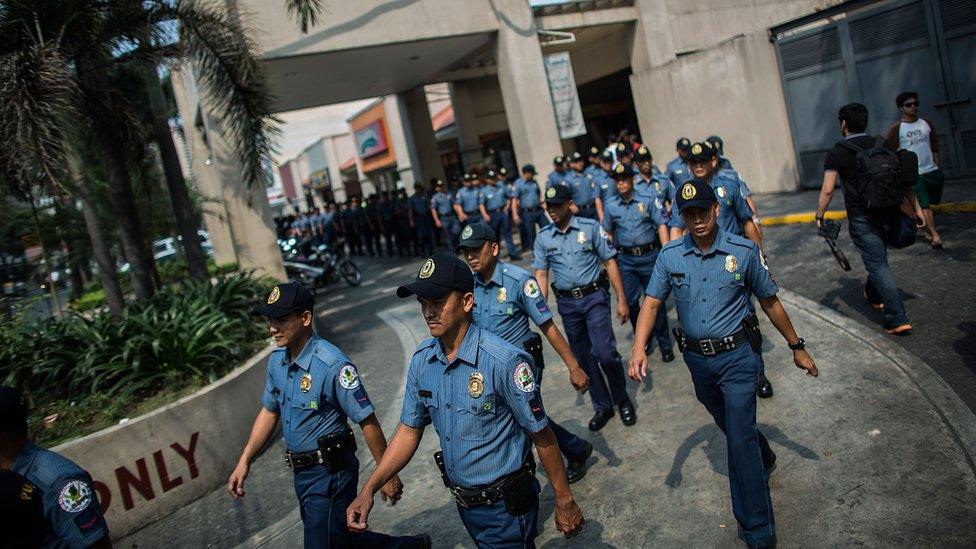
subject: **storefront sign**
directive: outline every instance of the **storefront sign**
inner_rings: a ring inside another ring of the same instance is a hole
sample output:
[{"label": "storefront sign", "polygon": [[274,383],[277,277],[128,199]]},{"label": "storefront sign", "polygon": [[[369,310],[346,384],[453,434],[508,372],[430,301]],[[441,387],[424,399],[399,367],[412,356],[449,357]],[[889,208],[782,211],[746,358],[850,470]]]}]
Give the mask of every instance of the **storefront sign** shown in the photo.
[{"label": "storefront sign", "polygon": [[561,139],[567,139],[586,134],[586,130],[576,86],[569,53],[564,52],[547,55],[544,59],[554,111],[559,133]]},{"label": "storefront sign", "polygon": [[358,156],[362,159],[370,157],[388,150],[387,144],[384,138],[382,122],[377,120],[354,132],[357,145]]}]

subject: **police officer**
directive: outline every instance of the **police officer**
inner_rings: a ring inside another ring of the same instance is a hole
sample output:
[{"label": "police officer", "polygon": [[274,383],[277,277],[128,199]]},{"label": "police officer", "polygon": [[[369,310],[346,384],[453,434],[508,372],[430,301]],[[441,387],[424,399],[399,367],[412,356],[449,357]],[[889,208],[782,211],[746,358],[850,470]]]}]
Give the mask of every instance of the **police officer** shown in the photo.
[{"label": "police officer", "polygon": [[430,201],[430,212],[433,219],[435,227],[442,231],[443,246],[453,249],[456,244],[460,230],[457,215],[453,207],[453,199],[446,190],[444,182],[438,178],[434,183],[435,187],[435,192]]},{"label": "police officer", "polygon": [[[622,163],[614,168],[613,176],[618,189],[618,195],[611,198],[605,208],[603,227],[613,240],[619,253],[617,259],[628,304],[631,324],[635,331],[643,292],[648,283],[661,247],[668,242],[669,236],[660,201],[652,195],[637,192],[634,186],[634,176]],[[655,326],[654,336],[658,343],[664,362],[671,362],[675,358],[672,347],[665,308],[661,307]]]},{"label": "police officer", "polygon": [[440,441],[441,451],[434,455],[444,481],[458,502],[457,509],[464,526],[478,547],[534,547],[539,509],[539,487],[530,445],[534,444],[555,495],[555,524],[568,537],[580,532],[584,520],[569,487],[562,458],[547,420],[530,355],[473,323],[473,277],[467,265],[452,253],[438,252],[424,262],[414,282],[396,289],[400,298],[416,296],[432,337],[420,343],[409,364],[400,423],[388,449],[346,514],[349,529],[364,532],[376,490],[406,466],[418,448],[426,426],[432,423]]},{"label": "police officer", "polygon": [[349,210],[347,227],[351,227],[348,237],[353,251],[353,255],[359,256],[364,255],[364,232],[366,225],[365,213],[362,208],[359,196],[354,196],[349,201]]},{"label": "police officer", "polygon": [[[574,354],[590,378],[590,393],[595,413],[589,424],[589,430],[598,431],[615,415],[614,406],[618,405],[623,423],[629,427],[637,422],[636,412],[625,390],[626,383],[621,358],[617,351],[610,312],[610,296],[606,288],[612,286],[617,297],[617,316],[622,323],[630,317],[626,295],[616,260],[617,252],[611,245],[604,230],[596,221],[571,215],[572,192],[566,185],[557,185],[546,189],[547,210],[554,223],[543,229],[536,240],[532,265],[544,295],[548,295],[549,269],[553,271],[552,289],[556,296],[558,310],[563,320],[564,331],[571,345]],[[600,271],[601,262],[606,268],[606,274]]]},{"label": "police officer", "polygon": [[392,258],[396,252],[396,247],[394,242],[396,231],[396,220],[394,198],[388,190],[381,193],[381,199],[378,208],[378,212],[380,220],[380,227],[384,238],[387,256]]},{"label": "police officer", "polygon": [[622,164],[629,169],[635,174],[639,173],[633,162],[633,150],[629,143],[619,142],[615,147],[615,155],[616,163]]},{"label": "police officer", "polygon": [[[91,476],[72,461],[56,453],[39,447],[29,439],[27,421],[28,413],[27,404],[19,390],[6,386],[0,386],[0,469],[9,470],[23,477],[38,490],[42,502],[44,526],[43,547],[111,547],[108,528],[103,516]],[[7,546],[11,541],[5,532],[2,545]]]},{"label": "police officer", "polygon": [[534,178],[537,173],[535,167],[531,164],[527,164],[522,167],[522,177],[516,180],[512,201],[513,219],[524,231],[521,237],[522,251],[525,252],[533,249],[536,233],[536,227],[543,228],[550,224],[541,206],[539,184]]},{"label": "police officer", "polygon": [[595,180],[584,172],[584,158],[580,153],[576,152],[570,156],[570,169],[566,181],[573,192],[573,203],[576,208],[575,215],[596,220],[598,217],[596,207],[596,199],[599,191]]},{"label": "police officer", "polygon": [[560,155],[553,158],[553,170],[547,175],[546,188],[558,184],[567,184],[568,174],[566,167],[566,160],[564,156]]},{"label": "police officer", "polygon": [[380,237],[382,232],[378,209],[379,203],[379,197],[375,192],[369,196],[364,208],[366,222],[366,230],[364,237],[368,253],[371,257],[375,255],[378,257],[382,255],[382,247]]},{"label": "police officer", "polygon": [[414,185],[414,193],[410,198],[410,225],[415,235],[417,247],[416,254],[424,256],[428,256],[433,253],[434,241],[434,228],[430,210],[430,203],[423,185],[424,184],[418,183]]},{"label": "police officer", "polygon": [[515,246],[513,238],[512,227],[513,223],[512,200],[514,196],[514,182],[509,180],[509,172],[505,167],[501,167],[496,173],[497,183],[504,191],[506,199],[504,209],[505,214],[503,218],[501,230],[501,237],[503,237],[509,254],[509,259],[513,261],[518,261],[522,259],[519,248]]},{"label": "police officer", "polygon": [[[472,224],[464,229],[458,249],[474,274],[474,303],[473,315],[474,323],[533,356],[536,383],[541,386],[543,372],[545,367],[541,337],[529,329],[530,320],[540,329],[569,368],[571,382],[578,391],[585,392],[589,384],[589,379],[576,360],[569,345],[553,321],[553,317],[535,279],[523,268],[498,261],[499,249],[496,234],[487,224]],[[570,485],[585,477],[585,465],[593,450],[593,446],[555,423],[550,417],[548,421],[562,453],[567,459],[567,477]]]},{"label": "police officer", "polygon": [[767,477],[775,461],[775,455],[756,426],[756,378],[761,341],[757,319],[750,306],[750,294],[757,297],[764,312],[792,349],[796,366],[815,378],[819,373],[776,295],[778,289],[771,277],[758,247],[751,241],[723,230],[718,223],[719,207],[714,191],[708,183],[695,179],[680,186],[676,200],[678,211],[692,231],[687,235],[666,245],[658,260],[642,306],[629,367],[629,376],[640,383],[647,374],[647,362],[644,347],[658,310],[670,294],[674,295],[680,324],[679,345],[691,374],[697,397],[727,437],[728,468],[733,511],[749,547],[770,547],[775,545],[775,528]]},{"label": "police officer", "polygon": [[757,207],[751,190],[745,182],[734,168],[729,158],[724,155],[724,144],[721,138],[716,135],[712,135],[706,140],[712,144],[716,151],[717,155],[717,168],[719,172],[724,173],[738,180],[741,194],[752,212],[754,221],[758,227],[761,224]]},{"label": "police officer", "polygon": [[595,180],[596,180],[598,173],[602,170],[601,163],[601,150],[598,146],[593,146],[588,149],[587,158],[588,162],[584,172],[589,175]]},{"label": "police officer", "polygon": [[411,209],[407,194],[405,189],[399,189],[396,193],[396,197],[394,201],[394,213],[396,221],[396,244],[399,257],[409,257],[413,253],[412,249],[414,241],[414,235],[411,230]]},{"label": "police officer", "polygon": [[682,137],[677,140],[676,147],[677,156],[668,163],[666,168],[665,175],[669,178],[676,189],[681,186],[684,182],[694,177],[690,172],[687,161],[692,144],[687,137]]},{"label": "police officer", "polygon": [[44,546],[45,530],[43,494],[41,490],[20,475],[11,471],[0,469],[0,531],[4,532],[3,541],[5,547],[18,548],[38,548]]},{"label": "police officer", "polygon": [[[510,207],[510,198],[503,180],[499,180],[494,170],[488,170],[486,174],[487,182],[481,190],[479,207],[482,217],[499,238],[505,233],[506,226],[508,219],[508,211]],[[521,257],[511,237],[510,228],[506,241],[508,254],[511,260],[521,260]]]},{"label": "police officer", "polygon": [[595,181],[597,188],[597,195],[595,203],[599,220],[602,223],[604,215],[604,207],[611,197],[616,196],[617,192],[615,183],[611,175],[612,170],[614,166],[613,153],[609,151],[603,151],[600,156],[600,169],[593,172]]},{"label": "police officer", "polygon": [[457,191],[454,201],[454,209],[459,219],[462,229],[469,224],[481,221],[481,215],[479,205],[481,192],[477,185],[477,176],[470,174],[464,174],[463,187]]},{"label": "police officer", "polygon": [[[345,526],[344,511],[356,494],[359,466],[354,435],[347,425],[347,418],[359,424],[373,458],[379,462],[386,450],[386,440],[365,387],[356,368],[342,351],[313,332],[314,297],[303,285],[294,282],[276,285],[265,302],[251,313],[265,317],[278,349],[269,356],[267,379],[261,401],[261,407],[236,467],[228,479],[227,491],[234,498],[245,497],[244,485],[251,461],[272,436],[280,418],[286,447],[285,462],[294,472],[294,485],[304,525],[304,544],[305,548],[342,547],[359,544],[380,547],[429,547],[429,537],[396,538],[371,532],[356,536],[350,535]],[[383,498],[394,504],[401,498],[402,485],[395,475],[383,485]]]}]

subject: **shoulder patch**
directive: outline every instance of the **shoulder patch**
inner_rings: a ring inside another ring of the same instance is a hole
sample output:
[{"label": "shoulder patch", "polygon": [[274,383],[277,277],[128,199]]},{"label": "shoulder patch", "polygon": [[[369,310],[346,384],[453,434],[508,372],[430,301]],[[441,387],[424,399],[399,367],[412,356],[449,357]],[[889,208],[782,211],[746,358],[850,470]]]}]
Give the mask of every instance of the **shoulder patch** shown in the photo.
[{"label": "shoulder patch", "polygon": [[527,362],[520,362],[516,367],[513,375],[516,388],[525,393],[532,393],[535,389],[535,382],[533,373],[531,368]]},{"label": "shoulder patch", "polygon": [[62,488],[58,496],[58,505],[63,511],[71,513],[78,513],[86,509],[91,503],[94,497],[92,490],[85,481],[78,480],[71,480]]},{"label": "shoulder patch", "polygon": [[340,384],[344,389],[351,390],[357,389],[360,385],[360,382],[358,372],[354,366],[350,364],[345,364],[340,370],[338,374],[338,379]]},{"label": "shoulder patch", "polygon": [[534,278],[530,278],[526,280],[523,286],[523,292],[526,296],[530,298],[534,298],[539,297],[540,293],[540,289],[537,282]]}]

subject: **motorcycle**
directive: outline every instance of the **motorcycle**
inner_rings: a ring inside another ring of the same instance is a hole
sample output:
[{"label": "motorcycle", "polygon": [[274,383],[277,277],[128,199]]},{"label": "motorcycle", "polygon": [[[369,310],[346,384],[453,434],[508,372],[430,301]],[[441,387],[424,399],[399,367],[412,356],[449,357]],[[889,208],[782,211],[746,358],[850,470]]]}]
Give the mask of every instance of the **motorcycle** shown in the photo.
[{"label": "motorcycle", "polygon": [[300,240],[293,238],[279,240],[278,244],[283,254],[285,270],[289,280],[299,282],[312,289],[317,289],[338,281],[341,277],[349,286],[359,286],[362,282],[363,277],[362,272],[357,265],[344,256],[344,246],[342,240],[337,240],[334,247],[325,244],[315,245],[310,239]]}]

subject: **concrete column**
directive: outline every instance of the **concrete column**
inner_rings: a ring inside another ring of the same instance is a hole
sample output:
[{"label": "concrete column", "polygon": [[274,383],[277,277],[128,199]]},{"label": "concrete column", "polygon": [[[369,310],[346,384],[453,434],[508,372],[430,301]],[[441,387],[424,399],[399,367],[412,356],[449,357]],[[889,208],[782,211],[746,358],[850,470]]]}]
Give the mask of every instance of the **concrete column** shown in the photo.
[{"label": "concrete column", "polygon": [[242,271],[254,270],[257,275],[271,277],[282,281],[286,278],[280,250],[277,245],[272,215],[267,202],[266,187],[259,183],[249,190],[243,179],[237,158],[228,139],[223,135],[221,123],[215,117],[204,115],[213,161],[210,167],[220,184],[220,196],[224,204],[231,236],[236,252],[238,265]]},{"label": "concrete column", "polygon": [[544,174],[553,157],[562,153],[556,122],[532,9],[525,0],[495,0],[493,4],[499,24],[496,48],[497,74],[505,108],[510,134],[518,165],[532,163]]},{"label": "concrete column", "polygon": [[462,160],[464,168],[483,162],[482,149],[477,130],[478,126],[475,119],[475,111],[469,89],[469,81],[455,81],[449,87],[452,105],[455,116],[455,124],[458,130],[458,138]]},{"label": "concrete column", "polygon": [[410,189],[419,178],[416,157],[411,141],[405,130],[406,111],[401,96],[394,95],[384,97],[385,118],[391,141],[391,146],[395,153],[397,166],[398,177],[405,189]]},{"label": "concrete column", "polygon": [[668,13],[668,3],[660,0],[635,0],[634,6],[638,16],[634,31],[632,43],[631,65],[633,73],[638,73],[651,68],[663,65],[675,59],[675,48]]},{"label": "concrete column", "polygon": [[[403,121],[406,128],[408,137],[413,146],[416,159],[415,168],[420,172],[416,180],[425,183],[433,176],[444,180],[445,176],[436,139],[431,122],[430,112],[424,87],[421,86],[400,95],[407,114]],[[412,193],[412,188],[408,191]]]}]

